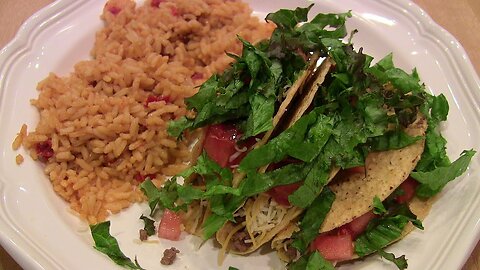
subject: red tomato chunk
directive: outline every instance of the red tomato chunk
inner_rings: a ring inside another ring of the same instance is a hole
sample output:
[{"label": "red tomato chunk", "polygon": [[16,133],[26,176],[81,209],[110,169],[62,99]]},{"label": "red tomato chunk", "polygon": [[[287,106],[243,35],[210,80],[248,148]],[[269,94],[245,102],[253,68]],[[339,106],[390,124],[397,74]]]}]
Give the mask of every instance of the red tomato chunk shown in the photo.
[{"label": "red tomato chunk", "polygon": [[415,196],[415,191],[419,183],[415,180],[413,178],[409,177],[398,187],[402,190],[403,190],[403,194],[398,196],[395,198],[396,202],[400,203],[400,204],[408,202]]},{"label": "red tomato chunk", "polygon": [[371,211],[334,230],[319,235],[312,243],[311,248],[319,251],[325,259],[332,261],[342,261],[352,259],[354,250],[354,245],[353,241],[361,234],[364,232],[368,224],[376,215]]},{"label": "red tomato chunk", "polygon": [[203,79],[203,74],[201,73],[195,72],[191,77],[192,80],[199,80]]},{"label": "red tomato chunk", "polygon": [[354,249],[352,238],[350,235],[335,235],[321,234],[314,240],[312,244],[312,248],[318,250],[321,255],[327,260],[332,261],[342,261],[352,259],[353,255]]},{"label": "red tomato chunk", "polygon": [[218,125],[213,125],[208,128],[206,136],[204,143],[204,149],[210,158],[216,162],[222,167],[226,168],[229,164],[230,157],[238,151],[235,148],[236,144],[242,134],[238,131],[234,125],[222,124],[216,124]]},{"label": "red tomato chunk", "polygon": [[161,3],[165,1],[166,0],[152,0],[151,2],[151,6],[154,7],[158,8]]},{"label": "red tomato chunk", "polygon": [[279,204],[285,206],[290,206],[290,201],[289,203],[288,196],[290,195],[295,191],[301,186],[301,183],[293,183],[293,184],[278,186],[273,188],[267,192],[270,196],[272,196],[275,201]]},{"label": "red tomato chunk", "polygon": [[177,214],[174,212],[167,209],[165,209],[165,210],[158,229],[158,237],[175,241],[179,240],[179,239],[181,232],[181,217]]},{"label": "red tomato chunk", "polygon": [[41,159],[46,160],[47,160],[54,155],[54,152],[52,148],[52,144],[51,139],[47,139],[46,141],[37,143],[35,146],[35,149],[37,154]]},{"label": "red tomato chunk", "polygon": [[147,178],[153,179],[157,176],[154,174],[150,174],[144,175],[139,172],[134,176],[134,177],[136,181],[140,182],[140,183],[144,182]]},{"label": "red tomato chunk", "polygon": [[179,10],[175,7],[171,7],[171,14],[176,17],[179,17],[180,15],[180,14]]},{"label": "red tomato chunk", "polygon": [[[352,259],[354,247],[353,241],[365,231],[370,221],[376,217],[372,210],[365,214],[356,218],[349,223],[342,226],[329,232],[321,234],[315,239],[311,245],[312,250],[318,250],[325,259],[332,261],[340,261]],[[399,188],[403,190],[403,194],[396,197],[395,199],[397,203],[405,203],[410,201],[414,197],[416,188],[419,183],[410,177],[402,183]],[[347,173],[360,173],[363,171],[358,167],[347,170]]]},{"label": "red tomato chunk", "polygon": [[166,104],[171,103],[171,100],[169,96],[162,96],[164,95],[159,96],[153,95],[149,95],[146,100],[144,106],[147,107],[148,107],[149,104],[154,102],[165,101]]},{"label": "red tomato chunk", "polygon": [[348,234],[353,238],[351,239],[356,239],[359,235],[363,233],[367,227],[368,223],[374,218],[377,216],[371,211],[370,211],[365,214],[359,217],[358,217],[349,223],[342,226],[338,229],[339,231],[343,230],[344,232],[348,230]]},{"label": "red tomato chunk", "polygon": [[114,6],[112,6],[108,8],[108,11],[114,15],[116,15],[120,13],[121,12],[121,8]]}]

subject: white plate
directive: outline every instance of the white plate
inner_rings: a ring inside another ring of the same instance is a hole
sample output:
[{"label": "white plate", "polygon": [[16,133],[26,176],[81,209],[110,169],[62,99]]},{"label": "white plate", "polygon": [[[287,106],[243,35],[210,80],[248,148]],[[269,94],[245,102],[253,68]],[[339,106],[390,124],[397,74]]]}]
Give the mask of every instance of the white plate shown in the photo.
[{"label": "white plate", "polygon": [[[102,1],[94,0],[77,1],[73,0],[61,0],[55,2],[32,17],[24,24],[15,39],[0,52],[0,121],[2,125],[0,136],[0,199],[0,244],[26,269],[116,269],[115,265],[105,256],[94,250],[86,225],[73,216],[64,202],[55,195],[40,165],[30,160],[25,153],[26,161],[20,167],[15,164],[15,153],[11,148],[11,143],[23,122],[33,128],[38,118],[36,110],[29,104],[29,100],[37,96],[36,84],[51,71],[64,76],[71,71],[75,63],[88,57],[89,50],[93,47],[94,35],[102,26],[99,16],[103,6]],[[405,0],[329,0],[321,0],[314,6],[313,12],[342,12],[352,9],[354,16],[348,23],[349,30],[358,28],[360,32],[355,37],[354,42],[357,47],[364,46],[364,51],[379,58],[393,51],[396,64],[405,69],[417,68],[428,89],[435,94],[444,93],[450,103],[449,121],[444,127],[444,133],[448,139],[448,153],[455,159],[463,149],[479,149],[479,102],[480,85],[479,80],[465,52],[456,40],[432,21],[419,7]],[[460,269],[480,237],[479,182],[479,159],[477,154],[467,174],[446,187],[425,223],[426,232],[417,231],[389,249],[397,254],[406,254],[410,265],[409,269]],[[178,269],[216,269],[216,250],[209,244],[196,251],[192,239],[187,236],[180,244],[164,241],[160,244],[138,245],[135,241],[140,224],[138,220],[139,213],[146,210],[146,205],[136,205],[120,215],[112,218],[112,232],[117,237],[124,252],[131,257],[137,255],[140,262],[146,269],[161,269],[159,262],[162,250],[175,244],[182,252],[174,267]],[[274,255],[256,255],[246,257],[230,256],[221,269],[226,269],[231,265],[244,269],[281,268]],[[308,6],[309,1],[291,0],[250,1],[250,5],[261,16],[282,7]],[[396,269],[391,265],[374,256],[363,261],[341,267],[343,269]]]}]

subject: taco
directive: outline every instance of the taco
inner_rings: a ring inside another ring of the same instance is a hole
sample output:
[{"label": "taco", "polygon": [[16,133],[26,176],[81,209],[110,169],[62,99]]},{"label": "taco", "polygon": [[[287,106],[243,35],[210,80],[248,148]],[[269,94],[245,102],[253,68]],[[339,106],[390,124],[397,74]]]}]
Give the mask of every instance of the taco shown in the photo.
[{"label": "taco", "polygon": [[[292,105],[310,84],[326,74],[322,72],[327,62],[324,58],[329,50],[320,37],[327,36],[330,42],[339,42],[346,35],[345,22],[350,13],[323,15],[314,22],[306,22],[310,7],[291,10],[283,10],[267,15],[267,20],[277,25],[270,39],[253,45],[240,38],[243,43],[243,51],[241,56],[230,55],[235,61],[222,75],[214,75],[202,84],[197,94],[185,100],[188,108],[195,113],[192,118],[182,117],[169,124],[169,134],[178,137],[185,133],[201,130],[198,141],[194,150],[199,153],[202,148],[204,152],[192,166],[192,170],[182,175],[188,185],[207,192],[212,187],[217,188],[221,185],[223,190],[211,192],[219,201],[212,206],[211,201],[193,200],[188,202],[188,207],[183,214],[185,230],[191,233],[209,237],[224,225],[225,229],[229,228],[226,220],[234,221],[233,215],[243,204],[259,206],[261,200],[250,203],[244,195],[227,206],[217,206],[221,200],[228,200],[239,193],[232,194],[230,191],[240,186],[247,173],[237,169],[240,162],[251,150],[257,149],[282,132]],[[205,175],[195,169],[213,161],[216,165],[217,175],[221,171],[228,176],[220,181],[215,179],[214,184],[210,183]],[[215,229],[204,230],[214,218],[224,222],[215,221]],[[269,241],[277,232],[271,232],[259,242]],[[315,40],[302,40],[306,34],[316,36]],[[285,20],[284,14],[294,17],[294,21]],[[322,56],[322,64],[317,63]]]},{"label": "taco", "polygon": [[[331,182],[325,182],[318,197],[295,219],[272,239],[271,247],[276,250],[281,259],[288,262],[288,269],[305,269],[306,265],[314,262],[320,265],[328,265],[360,258],[375,253],[395,263],[402,270],[408,266],[404,256],[397,257],[382,250],[387,246],[401,239],[416,227],[423,229],[422,221],[427,215],[435,197],[447,183],[463,173],[475,152],[471,150],[463,152],[460,158],[451,164],[446,155],[444,140],[438,130],[438,122],[446,120],[448,104],[443,96],[434,97],[424,91],[415,70],[410,75],[393,66],[391,54],[371,67],[372,58],[363,54],[362,50],[355,51],[349,43],[342,47],[332,52],[333,67],[320,87],[307,94],[306,104],[312,112],[319,111],[325,116],[332,114],[337,117],[337,128],[345,133],[331,133],[338,136],[333,145],[345,149],[335,152],[326,145],[323,150],[340,171]],[[292,202],[297,187],[290,186],[290,192],[282,195]],[[348,123],[350,130],[341,128]],[[439,141],[443,142],[440,149],[436,145]],[[349,140],[342,140],[341,136],[347,136]],[[381,123],[382,113],[386,123]],[[359,142],[358,137],[363,137]]]},{"label": "taco", "polygon": [[[244,205],[236,212],[236,219],[225,224],[216,234],[216,238],[223,248],[221,254],[227,251],[237,254],[247,254],[256,250],[264,244],[268,242],[276,235],[283,230],[302,213],[301,209],[293,207],[289,208],[284,208],[288,203],[282,202],[278,203],[268,193],[261,193],[248,199]],[[311,93],[309,89],[314,85],[319,86],[323,81],[331,65],[331,60],[327,57],[316,70],[308,84],[308,90],[304,93]],[[307,108],[300,106],[294,106],[291,113],[286,115],[284,123],[290,129],[297,120],[298,121],[305,112]],[[263,165],[257,172],[263,173],[267,170],[272,170],[272,167],[279,168],[289,163],[288,161],[279,163]],[[332,167],[329,179],[333,179],[338,169]],[[256,146],[259,148],[264,144]],[[301,101],[308,100],[302,98]]]},{"label": "taco", "polygon": [[[403,148],[379,152],[372,152],[366,157],[364,167],[357,167],[341,171],[328,186],[335,195],[335,199],[319,230],[319,234],[312,243],[312,247],[319,249],[325,259],[335,261],[343,261],[358,258],[354,251],[353,241],[365,231],[368,223],[376,217],[373,211],[374,206],[372,202],[378,199],[379,202],[387,200],[390,196],[389,206],[398,206],[393,203],[407,203],[411,211],[417,219],[422,220],[428,212],[431,205],[431,200],[424,200],[414,197],[414,188],[417,184],[409,176],[416,166],[424,150],[424,139]],[[295,232],[300,230],[296,222],[292,222],[287,230],[276,236],[272,241],[272,248],[277,249],[280,259],[290,262],[297,258],[298,254],[297,250],[291,248],[289,239]],[[404,130],[410,136],[425,136],[427,128],[427,121],[423,115],[418,115],[416,120]],[[410,225],[408,229],[403,230],[402,237],[415,228]]]}]

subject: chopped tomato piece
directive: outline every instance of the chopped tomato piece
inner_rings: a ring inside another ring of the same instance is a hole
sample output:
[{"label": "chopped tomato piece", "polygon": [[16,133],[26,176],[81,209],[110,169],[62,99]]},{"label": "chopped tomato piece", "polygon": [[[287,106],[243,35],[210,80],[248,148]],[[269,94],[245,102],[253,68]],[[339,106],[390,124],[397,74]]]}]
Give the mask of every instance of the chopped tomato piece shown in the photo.
[{"label": "chopped tomato piece", "polygon": [[121,8],[114,6],[112,6],[108,8],[108,11],[114,15],[116,15],[120,13],[121,12]]},{"label": "chopped tomato piece", "polygon": [[[327,234],[332,235],[348,235],[352,236],[353,233],[352,232],[348,225],[349,224],[346,224],[342,226],[327,233]],[[353,240],[353,237],[352,238]]]},{"label": "chopped tomato piece", "polygon": [[148,107],[149,104],[154,102],[165,101],[165,103],[171,103],[171,100],[169,96],[162,96],[164,95],[159,96],[153,95],[149,95],[146,100],[144,106],[147,107]]},{"label": "chopped tomato piece", "polygon": [[152,0],[151,2],[151,6],[154,7],[158,8],[161,3],[165,1],[166,0]]},{"label": "chopped tomato piece", "polygon": [[403,193],[395,198],[396,202],[400,203],[401,204],[407,202],[408,202],[414,197],[415,193],[415,191],[419,183],[417,181],[410,177],[408,177],[399,187],[399,189],[403,190]]},{"label": "chopped tomato piece", "polygon": [[52,144],[51,139],[47,139],[46,141],[40,142],[35,145],[35,149],[37,154],[41,159],[42,161],[46,161],[47,160],[54,155],[54,152],[52,148]]},{"label": "chopped tomato piece", "polygon": [[348,229],[352,238],[352,239],[356,239],[357,236],[364,232],[367,227],[368,223],[374,218],[377,216],[371,211],[370,211],[365,214],[361,216],[356,218],[352,221],[344,226],[348,227]]},{"label": "chopped tomato piece", "polygon": [[191,77],[192,80],[200,80],[204,78],[202,77],[204,77],[202,73],[194,72],[192,76]]},{"label": "chopped tomato piece", "polygon": [[351,235],[337,235],[321,234],[313,241],[312,245],[312,249],[318,250],[323,257],[327,260],[332,261],[342,261],[352,259],[354,251],[354,246]]},{"label": "chopped tomato piece", "polygon": [[180,14],[179,10],[175,7],[171,7],[171,14],[176,17],[179,17],[180,15]]},{"label": "chopped tomato piece", "polygon": [[353,167],[346,170],[348,172],[352,174],[361,173],[365,174],[365,167],[361,166],[356,166],[358,167]]},{"label": "chopped tomato piece", "polygon": [[136,173],[134,177],[135,179],[136,180],[141,183],[143,182],[148,178],[153,179],[157,176],[154,174],[150,174],[144,175],[139,172]]},{"label": "chopped tomato piece", "polygon": [[179,239],[181,232],[181,217],[177,214],[171,210],[165,209],[158,230],[158,237],[175,241],[179,240]]},{"label": "chopped tomato piece", "polygon": [[236,144],[238,140],[241,135],[240,131],[236,129],[235,125],[221,124],[209,126],[205,139],[204,144],[204,149],[210,158],[217,162],[220,166],[224,167],[228,166],[230,157],[238,151],[235,148]]},{"label": "chopped tomato piece", "polygon": [[293,184],[278,186],[271,189],[267,192],[270,196],[272,196],[275,201],[279,204],[285,206],[290,206],[290,201],[289,203],[288,196],[290,195],[300,187],[302,185],[299,183],[293,183]]}]

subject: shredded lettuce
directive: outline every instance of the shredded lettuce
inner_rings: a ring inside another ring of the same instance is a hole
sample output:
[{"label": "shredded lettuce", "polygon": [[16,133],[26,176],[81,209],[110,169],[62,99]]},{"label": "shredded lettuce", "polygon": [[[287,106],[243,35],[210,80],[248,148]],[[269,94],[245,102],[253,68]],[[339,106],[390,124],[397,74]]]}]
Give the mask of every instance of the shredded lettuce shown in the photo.
[{"label": "shredded lettuce", "polygon": [[387,211],[385,207],[381,201],[376,195],[373,200],[373,204],[374,210],[373,208],[373,213],[379,215],[387,213]]},{"label": "shredded lettuce", "polygon": [[416,189],[416,194],[421,197],[425,198],[432,197],[443,189],[446,184],[463,174],[466,170],[472,158],[477,151],[469,150],[463,152],[459,158],[448,166],[438,167],[431,171],[427,172],[412,172],[411,175],[414,179],[422,184]]},{"label": "shredded lettuce", "polygon": [[[175,177],[158,190],[150,181],[145,181],[141,186],[148,198],[152,213],[157,207],[183,211],[194,200],[207,200],[212,213],[202,225],[204,238],[209,238],[228,221],[233,221],[233,214],[247,198],[266,191],[277,186],[301,182],[301,186],[288,197],[290,204],[306,209],[300,223],[301,230],[293,236],[293,246],[306,255],[289,265],[289,269],[330,269],[331,265],[317,253],[308,254],[307,247],[315,237],[334,200],[334,193],[326,187],[332,167],[349,168],[364,165],[366,156],[371,152],[403,148],[425,138],[425,151],[411,176],[421,183],[416,192],[421,198],[435,195],[450,181],[464,173],[475,151],[465,151],[458,160],[452,163],[446,153],[446,141],[439,132],[439,124],[447,119],[449,107],[443,94],[436,97],[427,93],[415,69],[408,73],[396,67],[391,53],[372,66],[373,58],[341,41],[347,34],[345,22],[351,16],[350,12],[338,14],[320,14],[307,23],[310,7],[291,10],[282,9],[267,15],[266,19],[278,25],[270,39],[254,45],[240,38],[243,48],[241,56],[229,54],[236,61],[222,74],[213,76],[202,85],[198,93],[185,101],[188,107],[196,112],[195,119],[181,118],[169,124],[169,134],[178,138],[184,131],[220,122],[235,121],[243,131],[244,139],[273,129],[272,119],[285,90],[294,83],[300,72],[304,71],[307,63],[302,56],[317,52],[332,58],[336,68],[331,70],[318,90],[310,112],[302,116],[294,125],[279,133],[263,146],[253,150],[241,161],[238,170],[247,174],[238,188],[233,188],[231,170],[222,168],[203,153],[196,165],[179,175],[185,178],[198,173],[205,182],[205,190],[177,183]],[[408,266],[404,256],[397,257],[384,251],[384,247],[399,238],[407,222],[423,229],[421,223],[406,205],[391,205],[386,200],[385,205],[376,197],[373,202],[375,214],[382,215],[370,222],[367,229],[355,242],[355,251],[360,257],[376,252],[402,269]],[[425,136],[411,137],[403,129],[414,122],[419,112],[427,117],[428,127]],[[292,157],[299,161],[264,173],[257,172],[260,167],[283,161]]]},{"label": "shredded lettuce", "polygon": [[267,15],[266,20],[274,22],[277,26],[272,35],[271,40],[271,47],[276,47],[285,46],[285,49],[293,50],[298,47],[306,51],[319,50],[325,54],[328,50],[327,47],[331,47],[342,44],[340,39],[344,38],[347,34],[345,23],[347,18],[352,16],[350,12],[338,14],[317,14],[310,22],[305,23],[298,27],[299,23],[306,22],[308,13],[313,5],[311,5],[307,8],[298,8],[294,10],[290,10],[282,9],[276,12]]},{"label": "shredded lettuce", "polygon": [[428,127],[426,135],[425,148],[421,158],[411,176],[421,184],[416,190],[416,194],[420,197],[425,198],[432,197],[438,193],[451,181],[463,174],[467,168],[476,151],[472,150],[464,150],[459,158],[455,161],[451,162],[446,153],[446,140],[441,134],[439,130],[439,126],[441,122],[446,121],[449,109],[448,101],[443,94],[436,96],[428,96],[427,102],[421,108],[422,112],[427,115]]},{"label": "shredded lettuce", "polygon": [[431,171],[438,167],[444,167],[450,165],[450,160],[447,155],[446,150],[446,139],[441,134],[439,130],[439,126],[441,122],[446,120],[448,114],[449,108],[448,102],[443,94],[436,96],[428,96],[427,101],[421,107],[422,113],[427,116],[428,124],[426,135],[425,148],[421,158],[415,169],[418,172],[424,172]]},{"label": "shredded lettuce", "polygon": [[[421,222],[410,210],[406,204],[398,204],[389,208],[387,212],[382,210],[382,216],[373,219],[368,225],[366,231],[357,238],[354,243],[354,248],[355,252],[360,258],[376,252],[381,256],[386,259],[393,262],[400,269],[406,269],[408,265],[405,256],[395,257],[393,254],[383,251],[383,248],[392,243],[400,238],[406,225],[410,222],[418,228],[424,230]],[[379,207],[379,201],[374,201],[374,206]]]},{"label": "shredded lettuce", "polygon": [[332,263],[326,260],[321,256],[319,252],[316,251],[311,254],[306,256],[303,256],[298,260],[287,265],[287,269],[290,270],[334,270],[335,268],[332,264]]},{"label": "shredded lettuce", "polygon": [[304,179],[312,168],[312,166],[304,163],[305,164],[289,164],[278,169],[271,171],[263,173],[257,173],[253,172],[247,175],[246,179],[243,180],[242,185],[242,196],[249,197],[267,191],[275,186],[284,185],[295,183],[300,181]]},{"label": "shredded lettuce", "polygon": [[318,236],[318,232],[328,212],[329,212],[335,198],[335,194],[328,188],[324,188],[321,194],[315,200],[311,207],[306,210],[304,215],[301,220],[300,225],[300,231],[294,234],[292,238],[294,239],[292,245],[296,249],[303,253],[307,250],[308,245]]},{"label": "shredded lettuce", "polygon": [[319,153],[331,134],[332,126],[332,119],[325,116],[319,115],[315,110],[299,119],[296,123],[263,146],[253,150],[240,162],[239,170],[247,172],[268,164],[278,162],[284,159],[288,156],[307,162],[312,161]]},{"label": "shredded lettuce", "polygon": [[203,239],[209,239],[229,220],[225,217],[214,214],[209,216],[202,226],[203,232]]},{"label": "shredded lettuce", "polygon": [[113,236],[111,236],[109,231],[110,227],[110,221],[106,221],[95,225],[90,225],[90,229],[92,237],[95,243],[94,248],[108,256],[108,257],[118,265],[123,267],[127,269],[138,270],[145,270],[139,264],[136,258],[134,262],[129,258],[121,251],[119,247],[118,242]]},{"label": "shredded lettuce", "polygon": [[303,184],[294,192],[288,197],[290,203],[298,207],[302,208],[306,208],[314,203],[315,198],[320,195],[324,187],[327,184],[329,177],[330,166],[325,166],[325,162],[319,158],[319,162],[313,163],[312,168],[307,175]]},{"label": "shredded lettuce", "polygon": [[[139,185],[148,199],[152,215],[159,205],[159,209],[167,208],[174,211],[186,210],[188,205],[196,200],[203,200],[208,199],[212,201],[211,206],[212,211],[220,215],[224,215],[229,219],[233,219],[233,211],[225,211],[224,206],[224,201],[232,200],[232,196],[237,197],[241,195],[241,189],[231,187],[232,174],[229,169],[221,167],[204,152],[198,159],[196,164],[179,175],[174,177],[170,180],[166,181],[162,187],[158,188],[148,179]],[[181,185],[177,183],[177,177],[180,176],[187,178],[194,174],[201,175],[206,185],[205,191],[190,185]]]},{"label": "shredded lettuce", "polygon": [[155,229],[154,220],[142,214],[139,219],[140,219],[144,221],[144,229],[147,233],[148,236],[151,236],[155,234]]},{"label": "shredded lettuce", "polygon": [[284,91],[290,87],[305,68],[307,64],[303,57],[319,50],[325,56],[329,50],[326,45],[341,45],[341,39],[346,36],[345,22],[347,17],[351,17],[351,13],[339,14],[321,14],[317,16],[310,22],[306,22],[310,8],[298,8],[294,10],[281,10],[267,15],[266,19],[274,23],[278,26],[269,40],[264,41],[254,45],[239,37],[243,45],[242,56],[227,54],[236,60],[223,74],[213,76],[201,86],[198,93],[185,100],[188,108],[193,110],[198,114],[192,119],[182,117],[169,124],[168,131],[171,136],[178,137],[186,130],[190,130],[211,124],[234,120],[241,124],[243,128],[244,139],[269,130],[273,127],[272,121],[277,101],[281,101]]},{"label": "shredded lettuce", "polygon": [[425,137],[419,136],[410,136],[402,130],[396,130],[392,131],[389,131],[380,136],[368,138],[367,143],[368,151],[383,151],[395,149],[400,149],[412,144]]}]

